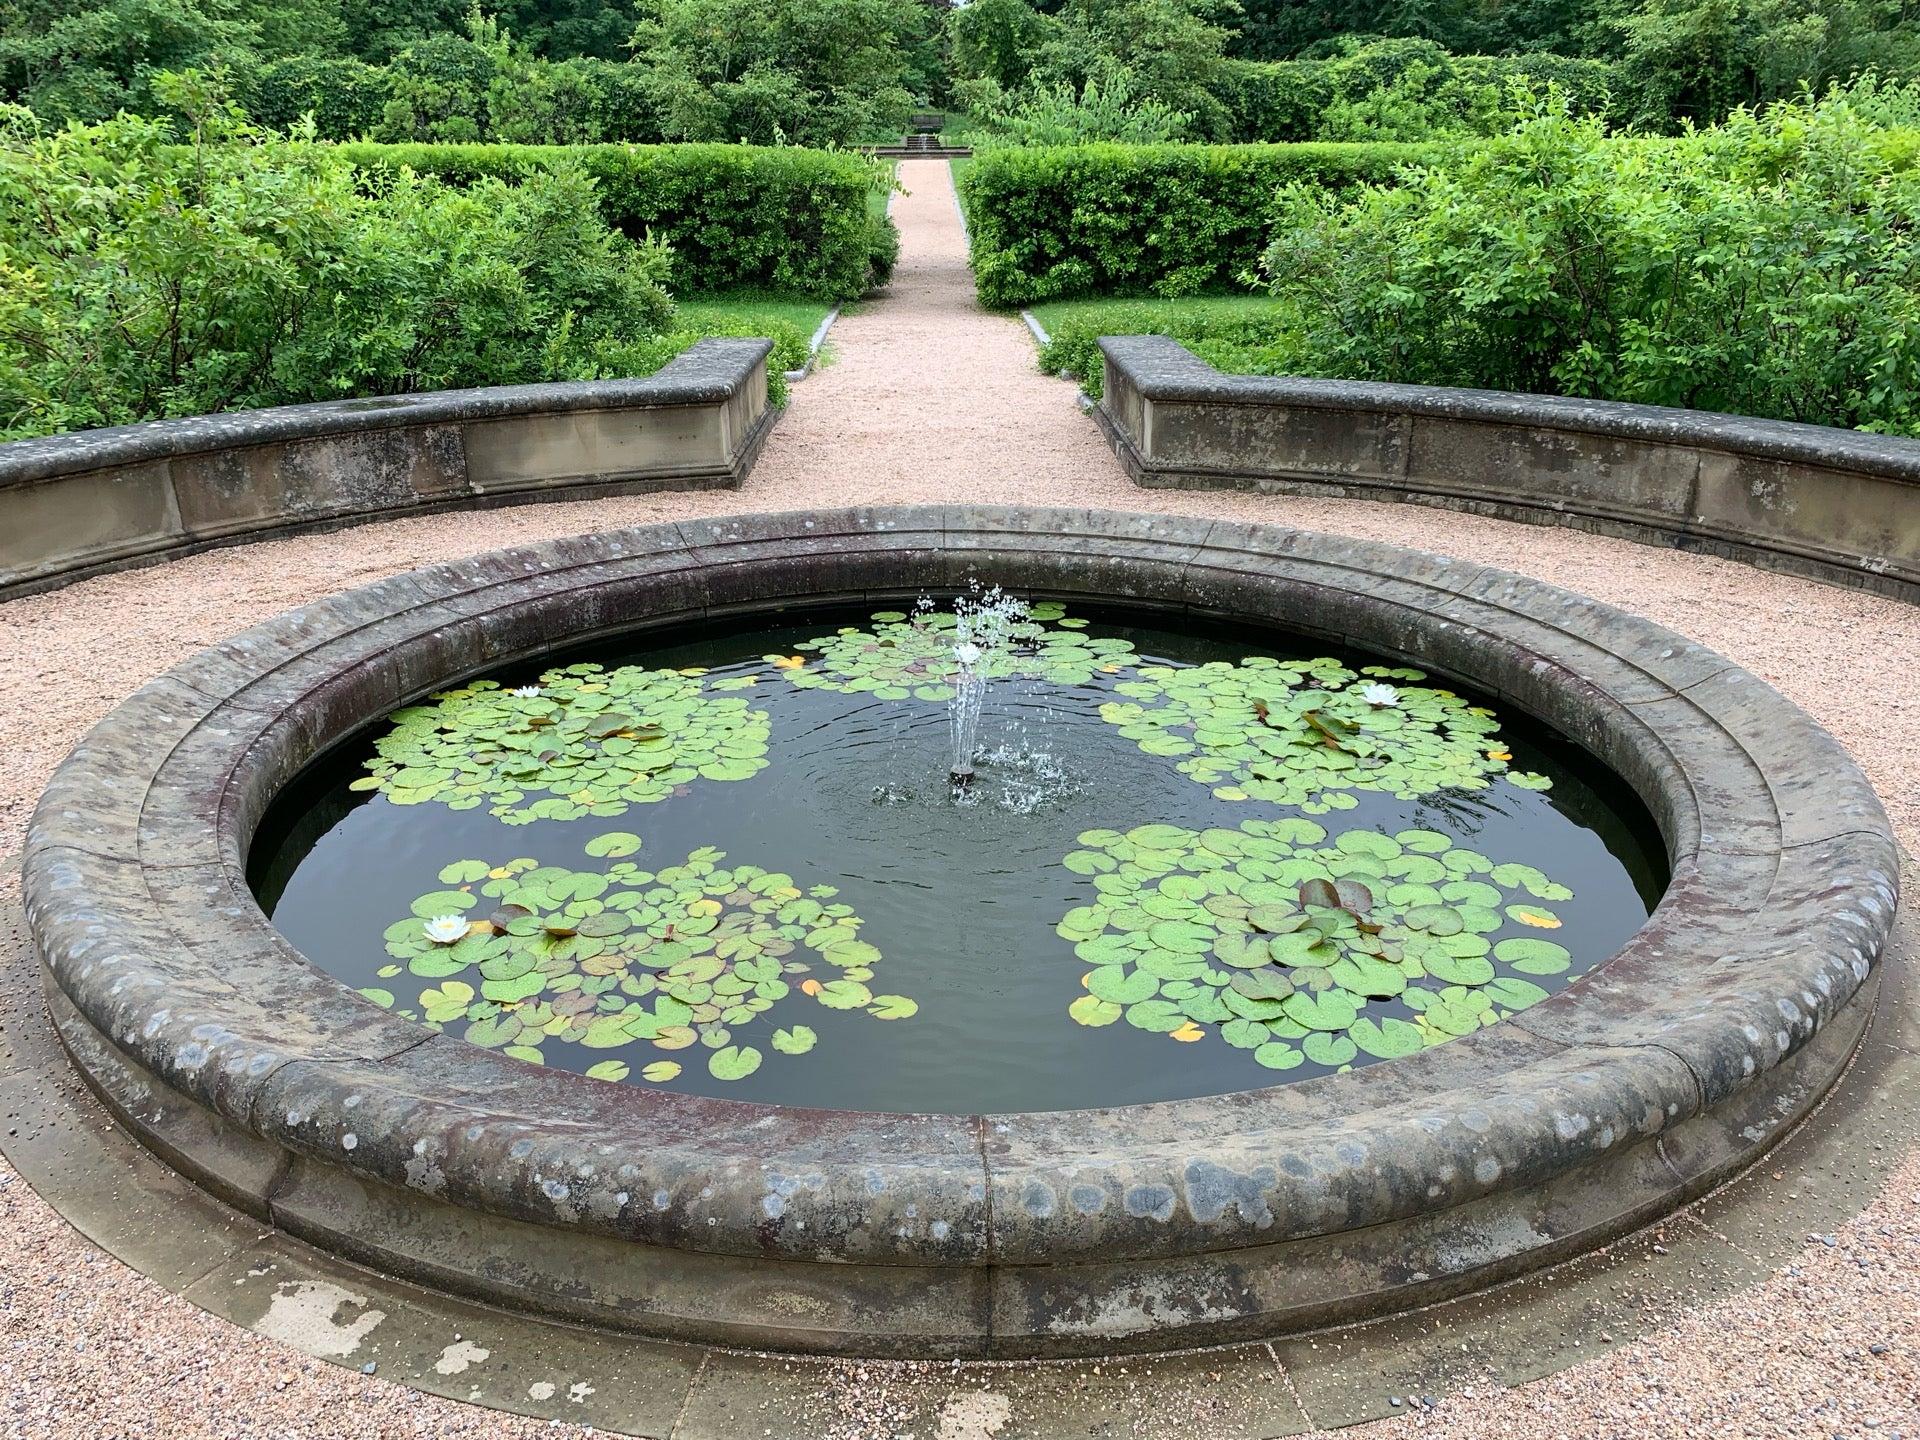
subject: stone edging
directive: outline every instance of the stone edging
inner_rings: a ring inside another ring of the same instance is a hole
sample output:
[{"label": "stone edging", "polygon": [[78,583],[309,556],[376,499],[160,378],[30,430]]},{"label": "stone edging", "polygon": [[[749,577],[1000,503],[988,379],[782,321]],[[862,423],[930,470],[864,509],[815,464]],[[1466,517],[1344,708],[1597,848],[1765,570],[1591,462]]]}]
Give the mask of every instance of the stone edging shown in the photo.
[{"label": "stone edging", "polygon": [[1142,486],[1300,493],[1412,501],[1536,523],[1559,524],[1715,554],[1920,602],[1920,441],[1824,427],[1612,402],[1433,387],[1223,374],[1167,336],[1103,337],[1104,395],[1095,416],[1132,478]]},{"label": "stone edging", "polygon": [[[97,727],[56,774],[31,823],[23,889],[60,1034],[93,1086],[151,1147],[223,1198],[315,1243],[408,1277],[499,1302],[660,1335],[787,1348],[926,1354],[1057,1354],[1215,1341],[1301,1329],[1444,1297],[1601,1242],[1698,1194],[1776,1139],[1837,1075],[1865,1021],[1896,898],[1895,852],[1877,799],[1841,748],[1773,690],[1684,637],[1545,584],[1412,551],[1273,528],[1094,512],[922,507],[685,522],[503,551],[386,580],[299,609],[202,653],[136,693]],[[389,1014],[307,965],[263,918],[244,885],[244,851],[271,796],[326,744],[433,688],[581,638],[794,602],[888,601],[955,587],[974,573],[1043,593],[1173,604],[1203,616],[1282,624],[1464,677],[1578,738],[1646,798],[1668,842],[1675,878],[1653,918],[1601,969],[1514,1020],[1411,1058],[1269,1090],[1104,1111],[981,1116],[916,1116],[810,1111],[609,1086],[472,1047]]]},{"label": "stone edging", "polygon": [[836,304],[827,313],[810,337],[807,356],[801,366],[784,372],[784,378],[790,381],[798,381],[807,377],[815,367],[821,349],[831,328],[840,316],[841,306]]},{"label": "stone edging", "polygon": [[0,444],[0,601],[106,571],[153,562],[224,544],[431,511],[653,490],[738,486],[776,417],[766,400],[767,339],[700,340],[653,375],[642,379],[512,386],[327,402],[162,421]]}]

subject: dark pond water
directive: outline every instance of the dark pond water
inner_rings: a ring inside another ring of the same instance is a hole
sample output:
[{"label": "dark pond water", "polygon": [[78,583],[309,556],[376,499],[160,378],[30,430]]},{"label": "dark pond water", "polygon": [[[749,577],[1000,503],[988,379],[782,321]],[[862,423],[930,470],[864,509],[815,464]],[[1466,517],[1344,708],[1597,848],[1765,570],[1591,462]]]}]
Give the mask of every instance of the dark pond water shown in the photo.
[{"label": "dark pond water", "polygon": [[[784,615],[663,645],[601,646],[559,661],[704,671],[693,685],[765,712],[767,765],[746,779],[694,779],[620,814],[506,824],[489,811],[354,790],[385,724],[342,744],[287,790],[256,837],[251,860],[255,891],[276,924],[314,964],[418,1017],[436,1000],[447,1032],[493,1042],[515,1025],[547,1064],[578,1070],[625,1061],[624,1082],[800,1106],[961,1113],[1078,1108],[1227,1092],[1309,1077],[1458,1030],[1463,1011],[1489,1021],[1574,980],[1613,953],[1644,920],[1668,878],[1656,831],[1627,787],[1570,744],[1523,716],[1501,712],[1497,732],[1465,747],[1549,788],[1524,788],[1495,773],[1486,789],[1450,788],[1409,800],[1380,789],[1349,790],[1353,807],[1317,814],[1183,775],[1180,755],[1147,753],[1101,706],[1126,702],[1142,667],[1329,657],[1271,634],[1153,628],[1092,614],[1073,642],[1119,640],[1087,674],[995,679],[986,694],[977,782],[962,804],[951,794],[945,701],[800,685],[768,656],[797,656],[824,670],[805,642],[872,621],[838,614]],[[487,1001],[480,964],[460,968],[422,934],[421,896],[494,886],[463,918],[487,917],[534,867],[476,882],[440,878],[456,861],[504,871],[514,859],[613,879],[554,929],[495,936],[489,967],[521,1000]],[[1328,848],[1347,832],[1416,836],[1361,861],[1364,896],[1301,891],[1311,832],[1255,833],[1265,821],[1321,825]],[[1341,763],[1378,718],[1408,707],[1420,681],[1349,677],[1399,687],[1398,704],[1366,706],[1350,695],[1313,713],[1315,755]],[[1307,1001],[1245,996],[1208,942],[1301,946],[1331,931],[1319,948],[1264,967]],[[1358,993],[1338,957],[1378,965],[1429,974],[1396,995]],[[581,911],[647,890],[583,962]],[[860,946],[817,952],[821,904],[853,907]],[[627,1044],[583,1043],[589,1020],[655,1005]],[[780,996],[759,1014],[716,1017],[743,989],[707,973],[747,962],[746,995]],[[758,867],[709,895],[683,862],[708,846],[714,868]],[[1136,933],[1130,973],[1076,955],[1076,941],[1122,946]],[[560,987],[541,990],[509,952],[535,942]],[[843,976],[866,975],[825,995],[877,997],[850,1009],[819,1002],[800,986]],[[584,847],[610,831],[640,838],[638,853],[593,858]],[[1348,1042],[1346,1004],[1375,1025],[1371,1055]],[[816,1037],[806,1053],[783,1053],[773,1038],[800,1026]],[[702,958],[728,929],[751,937],[726,960]],[[551,660],[500,673],[505,685],[537,683]],[[1453,984],[1437,1031],[1417,1004]],[[905,1019],[875,1015],[892,995],[917,1006]],[[701,935],[689,915],[717,910],[721,929]],[[679,1074],[650,1083],[641,1071],[663,1061]],[[449,978],[476,991],[464,1013]],[[1278,1016],[1261,1047],[1247,1029]]]}]

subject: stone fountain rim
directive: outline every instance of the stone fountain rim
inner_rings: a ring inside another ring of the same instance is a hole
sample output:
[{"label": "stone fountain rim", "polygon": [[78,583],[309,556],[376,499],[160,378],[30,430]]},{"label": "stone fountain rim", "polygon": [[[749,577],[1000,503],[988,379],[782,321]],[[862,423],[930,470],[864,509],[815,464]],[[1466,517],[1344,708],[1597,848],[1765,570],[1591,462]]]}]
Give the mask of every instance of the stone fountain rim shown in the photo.
[{"label": "stone fountain rim", "polygon": [[[1661,1139],[1689,1120],[1826,1088],[1851,1046],[1826,1046],[1808,1079],[1809,1042],[1849,1007],[1882,952],[1896,901],[1896,853],[1878,799],[1841,747],[1791,703],[1721,656],[1651,623],[1526,577],[1392,547],[1265,526],[1113,512],[958,506],[808,512],[676,522],[495,552],[382,580],[289,612],[177,665],[107,715],[61,767],[35,811],[24,866],[28,919],[68,1049],[130,1124],[157,1134],[183,1110],[242,1158],[221,1179],[270,1210],[289,1176],[322,1172],[507,1221],[703,1254],[910,1267],[1020,1266],[1209,1254],[1333,1236],[1541,1188],[1642,1151],[1687,1186]],[[272,928],[245,887],[245,848],[272,793],[324,746],[397,705],[460,678],[604,633],[749,611],[777,600],[887,600],[957,585],[980,568],[1041,593],[1151,601],[1323,635],[1454,675],[1550,721],[1597,752],[1643,794],[1666,833],[1675,879],[1647,925],[1591,975],[1511,1021],[1420,1055],[1290,1086],[1107,1110],[976,1116],[815,1111],[610,1086],[483,1051],[390,1015],[308,964]]]}]

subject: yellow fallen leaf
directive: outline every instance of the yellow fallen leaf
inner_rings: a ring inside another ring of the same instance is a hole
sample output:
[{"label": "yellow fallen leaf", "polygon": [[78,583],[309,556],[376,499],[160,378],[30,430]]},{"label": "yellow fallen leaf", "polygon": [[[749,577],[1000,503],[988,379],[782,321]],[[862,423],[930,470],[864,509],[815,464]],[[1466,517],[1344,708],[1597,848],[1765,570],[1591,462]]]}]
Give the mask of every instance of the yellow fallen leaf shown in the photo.
[{"label": "yellow fallen leaf", "polygon": [[804,657],[796,655],[776,657],[773,662],[776,667],[784,669],[795,669],[804,667],[806,661]]},{"label": "yellow fallen leaf", "polygon": [[1170,1038],[1185,1043],[1191,1043],[1199,1040],[1204,1037],[1205,1032],[1192,1021],[1188,1020],[1175,1030],[1170,1033]]},{"label": "yellow fallen leaf", "polygon": [[810,978],[802,982],[800,987],[803,993],[809,996],[816,996],[821,993],[823,986],[817,979]]},{"label": "yellow fallen leaf", "polygon": [[1534,910],[1523,907],[1515,907],[1510,913],[1520,923],[1536,928],[1553,929],[1562,927],[1563,922],[1557,917],[1547,912]]},{"label": "yellow fallen leaf", "polygon": [[1090,989],[1091,971],[1080,976],[1080,984],[1083,989]]},{"label": "yellow fallen leaf", "polygon": [[1486,752],[1487,758],[1502,762],[1509,761],[1513,758],[1511,753],[1503,749],[1494,749]]},{"label": "yellow fallen leaf", "polygon": [[503,867],[494,867],[487,872],[490,879],[500,879],[509,878],[512,872]]}]

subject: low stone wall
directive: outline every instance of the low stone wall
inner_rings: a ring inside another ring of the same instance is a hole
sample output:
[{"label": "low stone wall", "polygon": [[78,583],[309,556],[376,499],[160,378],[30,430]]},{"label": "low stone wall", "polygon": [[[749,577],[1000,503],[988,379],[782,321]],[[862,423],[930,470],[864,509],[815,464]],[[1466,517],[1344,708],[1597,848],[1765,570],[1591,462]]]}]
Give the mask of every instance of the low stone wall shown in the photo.
[{"label": "low stone wall", "polygon": [[0,600],[64,584],[84,576],[262,536],[329,528],[408,513],[651,490],[738,486],[776,415],[767,405],[766,364],[772,345],[765,339],[706,339],[645,379],[503,387],[328,402],[164,421],[0,444]]},{"label": "low stone wall", "polygon": [[1168,337],[1105,337],[1104,395],[1096,417],[1134,481],[1148,487],[1252,490],[1412,501],[1531,522],[1563,525],[1725,556],[1920,602],[1920,442],[1823,427],[1609,402],[1445,388],[1222,374]]}]

